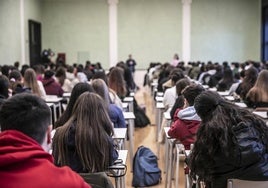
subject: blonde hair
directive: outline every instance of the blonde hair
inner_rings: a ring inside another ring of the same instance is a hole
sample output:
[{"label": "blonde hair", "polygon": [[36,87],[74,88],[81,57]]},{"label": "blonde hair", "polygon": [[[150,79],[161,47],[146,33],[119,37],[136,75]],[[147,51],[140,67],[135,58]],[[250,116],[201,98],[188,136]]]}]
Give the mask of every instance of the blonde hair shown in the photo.
[{"label": "blonde hair", "polygon": [[33,94],[35,94],[40,97],[42,96],[41,93],[39,86],[37,82],[36,74],[34,70],[31,68],[29,68],[25,71],[24,76],[24,86],[30,88]]},{"label": "blonde hair", "polygon": [[259,74],[256,81],[255,85],[249,91],[247,95],[247,96],[251,101],[258,102],[268,102],[268,83],[267,85],[268,79],[268,70],[262,70]]}]

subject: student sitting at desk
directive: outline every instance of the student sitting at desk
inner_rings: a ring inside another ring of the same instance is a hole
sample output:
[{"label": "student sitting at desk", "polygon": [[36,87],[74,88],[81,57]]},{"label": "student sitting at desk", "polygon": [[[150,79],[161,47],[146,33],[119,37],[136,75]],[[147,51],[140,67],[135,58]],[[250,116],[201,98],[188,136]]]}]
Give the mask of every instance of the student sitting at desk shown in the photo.
[{"label": "student sitting at desk", "polygon": [[112,137],[114,133],[113,128],[103,101],[101,97],[94,93],[85,92],[79,97],[74,106],[70,119],[62,126],[56,129],[55,135],[53,139],[53,155],[55,159],[55,164],[59,166],[70,166],[72,170],[78,173],[87,173],[102,172],[108,169],[118,157],[118,153],[114,148]]},{"label": "student sitting at desk", "polygon": [[96,79],[92,81],[92,85],[96,93],[103,98],[106,107],[108,111],[108,114],[113,124],[114,128],[126,128],[126,125],[122,110],[114,104],[111,104],[110,102],[109,91],[107,86],[105,82],[101,79]]},{"label": "student sitting at desk", "polygon": [[75,103],[80,95],[85,92],[94,92],[94,90],[92,86],[90,84],[86,83],[77,83],[74,87],[71,93],[70,99],[66,108],[66,109],[60,117],[55,123],[55,128],[59,127],[63,125],[68,121],[71,116],[73,109]]},{"label": "student sitting at desk", "polygon": [[204,91],[204,88],[200,85],[193,84],[188,86],[183,90],[182,94],[184,98],[184,107],[182,108],[178,108],[174,115],[174,121],[171,126],[171,127],[168,132],[168,134],[171,138],[175,138],[182,142],[183,146],[184,145],[185,149],[189,150],[190,149],[190,145],[195,142],[196,137],[196,133],[199,127],[201,119],[200,118],[196,113],[196,111],[193,105],[194,105],[194,101],[197,96],[202,92]]},{"label": "student sitting at desk", "polygon": [[205,91],[196,98],[194,106],[198,115],[203,119],[197,134],[197,138],[192,151],[190,155],[189,164],[190,169],[193,176],[198,175],[199,179],[205,182],[206,187],[217,188],[227,188],[227,179],[232,179],[232,178],[245,180],[264,181],[268,181],[268,129],[264,121],[247,110],[239,107],[223,99],[218,94],[211,91]]},{"label": "student sitting at desk", "polygon": [[18,94],[6,100],[0,111],[0,122],[2,131],[0,135],[0,183],[1,187],[11,188],[24,187],[75,187],[84,188],[89,187],[80,176],[67,167],[56,167],[53,163],[53,157],[47,152],[50,148],[51,140],[50,110],[46,103],[41,98],[31,94]]},{"label": "student sitting at desk", "polygon": [[257,80],[254,86],[249,91],[246,96],[246,98],[244,101],[247,105],[247,106],[252,108],[263,107],[268,107],[268,83],[267,85],[268,79],[268,70],[262,70],[258,76]]}]

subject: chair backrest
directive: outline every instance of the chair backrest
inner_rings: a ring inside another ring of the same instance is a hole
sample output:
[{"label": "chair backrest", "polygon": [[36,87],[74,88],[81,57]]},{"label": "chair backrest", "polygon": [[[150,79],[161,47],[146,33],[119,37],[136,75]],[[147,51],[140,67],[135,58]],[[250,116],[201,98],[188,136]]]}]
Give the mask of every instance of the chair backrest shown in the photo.
[{"label": "chair backrest", "polygon": [[79,174],[84,180],[86,182],[91,185],[92,188],[114,188],[114,187],[110,179],[106,174],[105,172],[99,172],[95,173],[79,173]]},{"label": "chair backrest", "polygon": [[247,180],[233,179],[229,179],[228,182],[227,188],[268,188],[268,181],[253,181]]}]

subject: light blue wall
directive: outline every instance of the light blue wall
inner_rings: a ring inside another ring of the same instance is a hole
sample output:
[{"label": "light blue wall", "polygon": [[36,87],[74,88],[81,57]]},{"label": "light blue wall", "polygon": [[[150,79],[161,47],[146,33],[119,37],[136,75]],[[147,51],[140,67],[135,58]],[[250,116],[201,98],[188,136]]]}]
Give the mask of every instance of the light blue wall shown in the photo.
[{"label": "light blue wall", "polygon": [[66,60],[68,64],[72,64],[78,60],[78,52],[81,52],[82,56],[89,54],[89,59],[94,63],[98,61],[101,62],[104,67],[109,67],[108,59],[109,47],[109,42],[108,38],[109,34],[108,27],[109,29],[108,20],[108,5],[107,1],[93,0],[53,0],[42,1],[43,21],[43,48],[50,48],[57,53],[66,53]]},{"label": "light blue wall", "polygon": [[0,63],[1,65],[6,64],[12,64],[12,66],[15,61],[19,61],[21,59],[20,32],[20,5],[19,1],[9,0],[0,0]]},{"label": "light blue wall", "polygon": [[[26,61],[28,65],[29,63],[29,34],[28,23],[29,19],[39,22],[42,24],[42,10],[41,1],[39,0],[24,0],[24,13],[25,19],[24,23],[25,29],[25,43]],[[43,25],[40,26],[43,27]],[[41,29],[42,31],[42,28]]]},{"label": "light blue wall", "polygon": [[181,29],[181,0],[134,0],[123,0],[119,1],[118,10],[118,44],[119,60],[127,60],[128,54],[132,54],[134,59],[137,61],[137,68],[147,68],[150,62],[164,62],[172,60],[174,53],[181,53]]},{"label": "light blue wall", "polygon": [[[50,48],[56,52],[65,52],[67,56],[67,63],[71,64],[78,61],[78,53],[81,52],[81,56],[86,57],[88,52],[89,59],[94,63],[100,61],[106,69],[109,67],[109,23],[108,14],[109,6],[106,0],[24,0],[25,8],[25,33],[26,61],[29,61],[28,32],[28,19],[33,19],[42,23],[42,45],[43,49]],[[192,12],[191,31],[191,60],[198,60],[207,61],[209,60],[221,62],[225,60],[230,61],[244,61],[248,59],[260,60],[260,41],[261,13],[260,0],[193,0],[191,7]],[[120,0],[118,6],[118,54],[119,60],[126,60],[127,55],[131,53],[138,63],[138,68],[146,68],[151,61],[158,61],[163,62],[170,61],[175,53],[181,54],[182,50],[181,27],[181,15],[182,7],[181,0]],[[21,58],[19,0],[0,0],[0,26],[1,30],[0,41],[0,56],[1,64],[11,64]]]},{"label": "light blue wall", "polygon": [[256,60],[260,60],[260,39],[261,17],[261,9],[260,0],[193,0],[192,7],[192,33],[191,31],[192,60],[198,60],[207,61],[209,60],[221,62],[226,60],[229,61],[237,61],[242,62],[249,59]]}]

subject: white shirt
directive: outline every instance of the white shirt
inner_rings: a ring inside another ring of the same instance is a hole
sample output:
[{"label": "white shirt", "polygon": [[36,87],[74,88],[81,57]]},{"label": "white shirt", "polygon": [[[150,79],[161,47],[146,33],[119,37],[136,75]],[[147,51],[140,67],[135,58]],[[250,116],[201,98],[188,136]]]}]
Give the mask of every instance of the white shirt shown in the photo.
[{"label": "white shirt", "polygon": [[171,109],[174,105],[177,97],[176,90],[176,86],[174,86],[170,88],[165,91],[163,98],[163,102],[164,106],[168,108],[170,111]]}]

